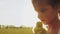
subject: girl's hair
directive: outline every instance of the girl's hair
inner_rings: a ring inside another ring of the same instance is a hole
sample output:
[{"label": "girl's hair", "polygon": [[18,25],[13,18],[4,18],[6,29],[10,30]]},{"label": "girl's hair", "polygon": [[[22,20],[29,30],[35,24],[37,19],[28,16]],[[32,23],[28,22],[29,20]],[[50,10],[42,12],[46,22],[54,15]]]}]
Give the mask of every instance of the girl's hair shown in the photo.
[{"label": "girl's hair", "polygon": [[41,1],[44,2],[46,2],[53,7],[55,7],[59,5],[60,5],[60,0],[32,0],[33,5],[36,6],[34,5],[39,5]]},{"label": "girl's hair", "polygon": [[58,6],[59,4],[60,6],[60,0],[49,0],[49,4],[54,7]]}]

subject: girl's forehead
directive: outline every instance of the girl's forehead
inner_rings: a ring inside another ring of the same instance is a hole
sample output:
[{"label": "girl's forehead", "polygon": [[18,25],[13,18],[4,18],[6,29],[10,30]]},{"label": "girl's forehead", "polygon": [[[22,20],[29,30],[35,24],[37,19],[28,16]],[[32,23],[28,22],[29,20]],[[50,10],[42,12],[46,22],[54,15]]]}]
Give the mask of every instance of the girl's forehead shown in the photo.
[{"label": "girl's forehead", "polygon": [[42,2],[47,2],[49,0],[39,0]]},{"label": "girl's forehead", "polygon": [[39,2],[38,0],[38,5],[43,6],[49,5],[47,0],[40,0]]},{"label": "girl's forehead", "polygon": [[40,7],[45,7],[50,6],[50,5],[44,2],[42,3],[41,3],[37,6]]},{"label": "girl's forehead", "polygon": [[37,2],[43,3],[42,2],[48,3],[47,2],[49,1],[47,0],[41,0]]}]

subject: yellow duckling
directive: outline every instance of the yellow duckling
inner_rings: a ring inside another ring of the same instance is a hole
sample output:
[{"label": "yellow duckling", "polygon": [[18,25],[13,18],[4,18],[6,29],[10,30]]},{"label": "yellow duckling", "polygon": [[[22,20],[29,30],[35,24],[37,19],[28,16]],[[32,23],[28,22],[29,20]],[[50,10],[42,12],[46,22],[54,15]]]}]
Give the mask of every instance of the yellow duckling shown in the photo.
[{"label": "yellow duckling", "polygon": [[42,26],[42,22],[37,22],[36,25],[35,29],[34,27],[34,31],[35,33],[33,34],[48,34],[48,33]]}]

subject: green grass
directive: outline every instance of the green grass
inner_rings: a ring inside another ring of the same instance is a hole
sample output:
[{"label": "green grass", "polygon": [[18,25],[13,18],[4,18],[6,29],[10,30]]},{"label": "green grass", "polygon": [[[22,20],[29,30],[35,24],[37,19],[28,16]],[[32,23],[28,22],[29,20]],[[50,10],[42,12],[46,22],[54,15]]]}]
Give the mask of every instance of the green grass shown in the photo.
[{"label": "green grass", "polygon": [[5,29],[7,28],[3,28],[1,29],[0,30],[0,34],[33,34],[32,29],[33,28],[11,28]]}]

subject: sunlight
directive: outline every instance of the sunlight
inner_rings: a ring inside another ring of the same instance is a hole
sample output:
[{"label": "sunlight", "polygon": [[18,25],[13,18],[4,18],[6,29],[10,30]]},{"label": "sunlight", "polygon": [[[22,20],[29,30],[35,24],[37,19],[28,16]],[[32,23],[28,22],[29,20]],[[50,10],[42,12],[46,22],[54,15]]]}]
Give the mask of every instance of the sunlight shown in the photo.
[{"label": "sunlight", "polygon": [[33,27],[38,20],[37,15],[32,5],[31,0],[10,0],[6,1],[8,0],[4,1],[6,0],[2,1],[4,0],[0,1],[0,6],[1,4],[0,8],[1,6],[0,10],[1,8],[0,13],[0,25],[14,25],[18,27],[18,26],[22,26],[22,25],[26,26]]},{"label": "sunlight", "polygon": [[[0,25],[6,25],[4,26],[9,25],[14,25],[18,27],[21,26],[34,27],[37,21],[41,21],[37,18],[37,14],[33,7],[31,0],[11,0],[7,1],[8,0],[0,2],[3,4],[3,6],[2,4],[0,10],[1,8],[0,12],[1,10],[0,15]],[[3,7],[3,8],[2,9],[2,7]]]}]

